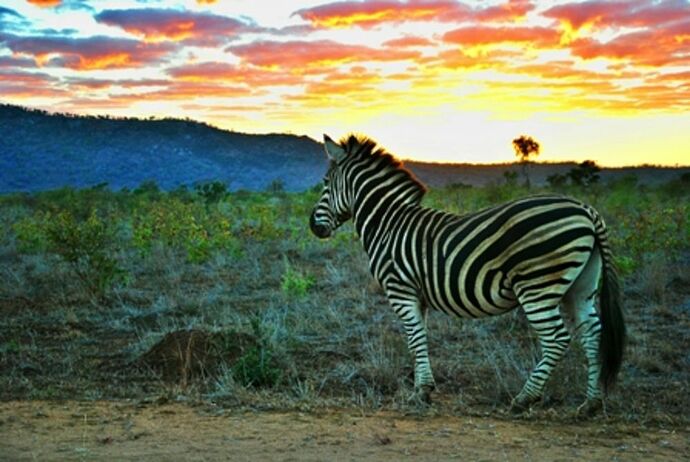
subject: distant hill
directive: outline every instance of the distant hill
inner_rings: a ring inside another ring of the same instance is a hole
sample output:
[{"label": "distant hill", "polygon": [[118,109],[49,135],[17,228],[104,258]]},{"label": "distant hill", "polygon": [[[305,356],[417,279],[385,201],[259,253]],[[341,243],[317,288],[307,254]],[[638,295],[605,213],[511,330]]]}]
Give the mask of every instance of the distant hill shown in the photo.
[{"label": "distant hill", "polygon": [[129,118],[125,119],[54,114],[3,104],[0,108],[0,191],[37,191],[69,185],[79,187],[108,183],[112,188],[137,187],[142,181],[153,180],[164,189],[171,189],[180,185],[212,180],[225,181],[233,189],[263,189],[276,180],[282,181],[286,189],[297,190],[312,186],[320,181],[327,165],[322,145],[309,138],[283,134],[253,135],[226,131],[198,122],[177,119],[149,120]]},{"label": "distant hill", "polygon": [[[319,183],[328,165],[320,143],[308,137],[283,134],[252,135],[223,130],[191,120],[118,118],[56,114],[9,105],[0,105],[0,192],[37,191],[67,186],[86,187],[104,183],[115,189],[136,187],[144,181],[152,180],[165,189],[172,189],[180,185],[215,180],[226,182],[231,189],[262,190],[277,180],[288,190],[303,190]],[[423,181],[432,186],[460,183],[475,185],[502,181],[504,171],[517,169],[516,165],[451,165],[414,162],[405,163]],[[601,175],[605,179],[635,172],[643,182],[662,182],[671,180],[690,168],[672,169],[653,167],[606,169]],[[529,173],[535,183],[543,183],[549,174],[565,173],[576,164],[533,164]]]}]

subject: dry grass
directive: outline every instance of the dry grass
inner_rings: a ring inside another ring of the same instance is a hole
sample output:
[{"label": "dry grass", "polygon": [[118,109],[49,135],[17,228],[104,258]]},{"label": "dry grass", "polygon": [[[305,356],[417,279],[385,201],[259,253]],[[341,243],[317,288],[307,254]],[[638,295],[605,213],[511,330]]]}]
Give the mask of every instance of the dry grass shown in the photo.
[{"label": "dry grass", "polygon": [[[71,274],[67,266],[51,255],[20,253],[11,232],[6,230],[0,245],[0,399],[64,398],[85,399],[122,397],[149,400],[163,397],[208,400],[232,406],[316,408],[338,404],[370,410],[385,407],[404,407],[413,383],[412,359],[408,354],[402,328],[368,273],[366,259],[357,242],[349,237],[351,227],[329,243],[309,238],[305,227],[301,239],[245,239],[240,257],[217,252],[203,264],[188,263],[182,251],[158,246],[145,258],[128,248],[119,249],[119,258],[129,276],[128,283],[117,286],[96,305]],[[684,259],[648,258],[626,278],[625,303],[630,339],[620,383],[609,399],[609,413],[632,421],[688,421],[690,398],[685,391],[690,385],[690,304],[690,262]],[[539,352],[536,342],[520,311],[500,317],[478,321],[454,319],[436,312],[429,316],[430,350],[440,396],[450,399],[459,412],[501,412],[520,389]],[[583,354],[575,341],[547,388],[544,407],[561,410],[572,409],[584,399],[586,377]],[[176,355],[178,374],[155,367],[139,367],[166,337],[181,332],[197,332],[205,341],[197,352],[187,336],[190,355]],[[256,351],[233,355],[230,344],[217,346],[211,361],[208,339],[238,334],[260,346]],[[264,374],[265,383],[240,382],[235,366],[241,356],[254,375]],[[310,277],[313,281],[302,289],[284,289],[288,264],[293,278]],[[0,214],[5,221],[17,220],[22,213],[12,208]]]}]

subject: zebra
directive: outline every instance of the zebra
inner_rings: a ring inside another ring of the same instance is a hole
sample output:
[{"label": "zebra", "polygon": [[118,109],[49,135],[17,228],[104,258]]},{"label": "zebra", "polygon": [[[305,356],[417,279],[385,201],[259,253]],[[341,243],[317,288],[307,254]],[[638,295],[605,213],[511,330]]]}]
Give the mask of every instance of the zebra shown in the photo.
[{"label": "zebra", "polygon": [[[602,409],[604,396],[614,383],[622,362],[626,331],[620,302],[619,285],[603,219],[593,207],[571,198],[553,195],[530,196],[464,215],[453,214],[420,205],[427,188],[392,155],[365,136],[349,135],[337,143],[324,134],[324,147],[330,162],[323,181],[323,190],[310,216],[310,230],[319,238],[327,238],[350,218],[368,257],[370,272],[383,290],[392,308],[402,322],[407,338],[408,349],[414,358],[414,401],[421,406],[429,405],[435,384],[428,353],[426,318],[429,308],[464,318],[478,318],[503,314],[521,305],[529,324],[538,335],[542,356],[518,395],[512,399],[510,410],[515,413],[525,412],[542,397],[546,382],[568,347],[571,337],[560,310],[573,316],[587,362],[586,400],[576,409],[579,414],[592,415]],[[599,313],[594,305],[599,293]]]}]

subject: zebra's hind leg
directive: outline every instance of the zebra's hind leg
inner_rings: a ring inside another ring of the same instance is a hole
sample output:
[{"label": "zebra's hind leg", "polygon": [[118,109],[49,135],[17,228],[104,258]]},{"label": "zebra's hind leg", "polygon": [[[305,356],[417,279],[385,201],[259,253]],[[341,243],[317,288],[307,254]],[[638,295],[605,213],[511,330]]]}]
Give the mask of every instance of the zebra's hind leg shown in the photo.
[{"label": "zebra's hind leg", "polygon": [[541,399],[545,385],[553,370],[560,361],[567,349],[571,338],[559,310],[558,304],[562,294],[540,294],[531,301],[522,301],[522,305],[530,324],[538,334],[542,353],[542,357],[520,392],[513,400],[511,404],[511,412],[520,413],[529,409],[530,405]]},{"label": "zebra's hind leg", "polygon": [[601,322],[595,306],[595,300],[597,293],[597,288],[601,272],[601,256],[596,248],[582,272],[575,281],[564,297],[563,304],[564,309],[573,314],[575,322],[575,331],[583,348],[587,361],[587,392],[585,402],[578,407],[578,415],[592,416],[603,408],[603,395],[599,382],[600,378],[601,362],[599,356],[599,349],[601,333]]}]

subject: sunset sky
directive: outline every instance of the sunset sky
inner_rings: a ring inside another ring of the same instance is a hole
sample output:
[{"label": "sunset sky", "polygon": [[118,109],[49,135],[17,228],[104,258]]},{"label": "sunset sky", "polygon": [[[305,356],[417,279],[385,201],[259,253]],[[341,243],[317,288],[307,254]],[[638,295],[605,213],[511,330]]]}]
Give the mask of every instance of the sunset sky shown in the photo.
[{"label": "sunset sky", "polygon": [[125,116],[188,117],[228,129],[253,133],[287,132],[321,139],[322,132],[338,138],[352,131],[369,135],[401,158],[451,162],[501,162],[515,160],[510,140],[524,133],[542,143],[541,161],[593,159],[607,166],[648,163],[690,165],[690,0],[572,1],[482,1],[428,0],[317,1],[209,0],[187,1],[124,0],[12,0],[0,2],[0,101],[54,111]]}]

